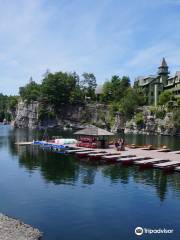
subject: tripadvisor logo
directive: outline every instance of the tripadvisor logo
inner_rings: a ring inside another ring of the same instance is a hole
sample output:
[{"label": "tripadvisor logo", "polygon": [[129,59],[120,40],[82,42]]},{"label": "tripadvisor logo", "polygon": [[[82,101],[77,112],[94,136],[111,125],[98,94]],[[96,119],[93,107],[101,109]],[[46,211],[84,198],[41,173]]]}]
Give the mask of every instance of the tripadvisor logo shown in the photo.
[{"label": "tripadvisor logo", "polygon": [[136,227],[135,230],[135,234],[139,236],[140,236],[144,234],[171,234],[175,231],[173,229],[169,229],[163,228],[153,229],[138,227]]},{"label": "tripadvisor logo", "polygon": [[135,230],[135,234],[139,236],[141,236],[143,233],[143,228],[141,227],[136,227]]}]

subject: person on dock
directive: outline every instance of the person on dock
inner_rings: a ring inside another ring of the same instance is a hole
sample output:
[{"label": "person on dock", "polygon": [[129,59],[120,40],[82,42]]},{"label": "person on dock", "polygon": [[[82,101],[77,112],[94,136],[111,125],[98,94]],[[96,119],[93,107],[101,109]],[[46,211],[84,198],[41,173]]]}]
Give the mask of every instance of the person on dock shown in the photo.
[{"label": "person on dock", "polygon": [[125,142],[123,138],[121,138],[121,146],[120,150],[123,151],[125,151]]},{"label": "person on dock", "polygon": [[119,143],[116,139],[115,144],[116,150],[119,151]]}]

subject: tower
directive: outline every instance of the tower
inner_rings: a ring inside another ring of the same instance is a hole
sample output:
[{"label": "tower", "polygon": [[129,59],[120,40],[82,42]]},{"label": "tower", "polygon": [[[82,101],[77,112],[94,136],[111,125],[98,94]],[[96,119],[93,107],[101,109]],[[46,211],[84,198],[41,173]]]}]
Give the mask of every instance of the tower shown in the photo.
[{"label": "tower", "polygon": [[164,57],[163,57],[162,61],[159,67],[158,68],[158,76],[157,80],[154,85],[154,102],[155,106],[157,106],[159,98],[160,93],[163,91],[165,85],[166,86],[168,83],[168,76],[169,72],[168,70],[168,66]]},{"label": "tower", "polygon": [[168,76],[169,72],[168,70],[168,66],[164,57],[163,58],[161,64],[158,68],[158,73],[160,81],[160,84],[161,82],[164,86],[167,85]]}]

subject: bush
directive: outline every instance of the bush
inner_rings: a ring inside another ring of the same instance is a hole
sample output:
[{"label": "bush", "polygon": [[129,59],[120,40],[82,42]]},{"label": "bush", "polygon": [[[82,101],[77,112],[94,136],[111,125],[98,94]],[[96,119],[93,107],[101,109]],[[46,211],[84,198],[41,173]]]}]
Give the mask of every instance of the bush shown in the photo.
[{"label": "bush", "polygon": [[143,114],[141,113],[137,113],[135,116],[135,121],[137,126],[140,127],[144,124]]},{"label": "bush", "polygon": [[173,113],[173,123],[177,130],[180,131],[180,110],[178,109],[179,110],[175,110]]},{"label": "bush", "polygon": [[158,110],[155,112],[156,118],[163,119],[165,117],[166,111],[164,110]]}]

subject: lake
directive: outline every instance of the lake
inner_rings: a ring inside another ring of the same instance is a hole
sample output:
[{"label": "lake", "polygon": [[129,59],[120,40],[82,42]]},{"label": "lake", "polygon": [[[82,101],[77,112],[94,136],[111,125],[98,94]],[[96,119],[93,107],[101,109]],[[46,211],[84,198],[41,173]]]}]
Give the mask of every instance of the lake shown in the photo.
[{"label": "lake", "polygon": [[[0,188],[1,192],[0,203],[0,212],[19,219],[40,229],[44,234],[43,240],[99,240],[120,239],[124,240],[141,239],[165,239],[180,240],[180,173],[175,173],[167,175],[161,171],[152,169],[141,171],[136,167],[123,167],[120,165],[104,165],[98,166],[80,162],[72,156],[65,156],[61,154],[45,151],[36,146],[15,146],[15,141],[25,141],[35,139],[42,134],[41,132],[18,129],[14,129],[9,126],[0,126]],[[141,144],[146,144],[150,143],[159,146],[164,144],[173,149],[180,149],[180,138],[156,136],[134,136],[128,135],[125,142]],[[140,237],[135,235],[134,230],[137,226],[152,229],[165,228],[174,230],[173,234],[144,234]],[[73,134],[69,131],[54,134],[53,130],[50,135],[70,136]]]}]

